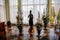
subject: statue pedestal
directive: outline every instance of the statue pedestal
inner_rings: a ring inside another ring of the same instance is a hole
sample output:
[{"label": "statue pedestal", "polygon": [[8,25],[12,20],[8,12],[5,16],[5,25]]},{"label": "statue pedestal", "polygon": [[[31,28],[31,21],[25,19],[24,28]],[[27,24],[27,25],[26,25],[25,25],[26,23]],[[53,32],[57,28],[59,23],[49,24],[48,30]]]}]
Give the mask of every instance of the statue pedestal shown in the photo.
[{"label": "statue pedestal", "polygon": [[34,29],[30,30],[28,32],[30,33],[34,33]]},{"label": "statue pedestal", "polygon": [[32,30],[30,30],[28,31],[31,38],[33,36],[34,30],[33,28]]},{"label": "statue pedestal", "polygon": [[37,40],[40,40],[40,38],[39,36]]},{"label": "statue pedestal", "polygon": [[23,33],[20,33],[19,36],[23,36]]}]

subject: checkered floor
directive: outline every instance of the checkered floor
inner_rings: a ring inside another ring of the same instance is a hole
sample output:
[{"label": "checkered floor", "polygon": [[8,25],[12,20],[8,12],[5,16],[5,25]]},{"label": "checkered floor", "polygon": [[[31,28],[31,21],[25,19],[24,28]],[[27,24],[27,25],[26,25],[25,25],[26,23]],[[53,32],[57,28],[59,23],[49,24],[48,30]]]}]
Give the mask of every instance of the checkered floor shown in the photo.
[{"label": "checkered floor", "polygon": [[32,37],[30,37],[28,30],[29,30],[29,26],[23,26],[23,33],[22,31],[23,35],[24,36],[19,36],[19,31],[17,27],[18,26],[12,26],[10,30],[6,27],[6,34],[7,40],[39,40],[39,39],[40,38],[40,40],[54,40],[58,40],[58,35],[55,34],[54,29],[55,28],[47,28],[46,32],[44,29],[44,27],[42,27],[40,36],[42,37],[39,37],[37,37],[37,31],[35,26],[32,28],[34,28],[34,32]]}]

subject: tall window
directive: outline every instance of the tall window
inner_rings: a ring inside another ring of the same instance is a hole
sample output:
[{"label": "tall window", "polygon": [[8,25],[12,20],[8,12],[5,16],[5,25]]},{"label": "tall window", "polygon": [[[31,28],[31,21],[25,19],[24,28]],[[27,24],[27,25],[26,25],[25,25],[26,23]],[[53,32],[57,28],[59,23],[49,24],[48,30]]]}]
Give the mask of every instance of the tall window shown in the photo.
[{"label": "tall window", "polygon": [[5,9],[5,5],[4,2],[5,4],[4,0],[0,0],[0,22],[5,22],[6,20],[6,16]]},{"label": "tall window", "polygon": [[28,24],[28,19],[29,11],[32,10],[32,15],[33,13],[34,19],[33,18],[34,25],[37,21],[38,17],[38,10],[40,14],[40,19],[41,19],[43,14],[43,10],[47,11],[46,10],[46,8],[47,0],[22,0],[21,4],[22,2],[22,7],[23,19],[23,23]]},{"label": "tall window", "polygon": [[16,23],[17,20],[16,19],[17,14],[18,10],[18,0],[9,0],[10,8],[10,20],[12,23]]},{"label": "tall window", "polygon": [[52,0],[51,4],[52,2],[52,9],[54,10],[51,10],[55,12],[55,17],[56,15],[55,19],[55,23],[57,23],[57,18],[60,8],[60,0]]},{"label": "tall window", "polygon": [[56,15],[60,9],[60,0],[52,0],[52,7],[55,9]]}]

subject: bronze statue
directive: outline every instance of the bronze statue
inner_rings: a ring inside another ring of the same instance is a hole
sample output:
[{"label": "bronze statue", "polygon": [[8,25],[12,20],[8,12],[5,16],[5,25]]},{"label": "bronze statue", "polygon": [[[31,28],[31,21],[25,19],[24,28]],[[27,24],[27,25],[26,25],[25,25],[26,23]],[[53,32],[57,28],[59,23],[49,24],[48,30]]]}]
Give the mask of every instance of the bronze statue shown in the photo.
[{"label": "bronze statue", "polygon": [[33,28],[33,15],[31,10],[30,9],[30,13],[28,17],[29,17],[29,20],[30,30],[34,29]]}]

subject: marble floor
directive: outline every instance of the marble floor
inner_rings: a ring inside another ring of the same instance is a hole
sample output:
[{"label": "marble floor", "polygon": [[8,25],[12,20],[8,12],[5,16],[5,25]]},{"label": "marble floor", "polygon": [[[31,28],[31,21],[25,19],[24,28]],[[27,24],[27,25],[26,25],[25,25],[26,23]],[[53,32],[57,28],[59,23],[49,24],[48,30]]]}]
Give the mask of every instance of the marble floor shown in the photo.
[{"label": "marble floor", "polygon": [[12,25],[11,30],[8,30],[7,26],[6,29],[6,36],[7,40],[58,40],[58,35],[55,34],[54,29],[55,28],[47,28],[46,32],[44,31],[44,27],[42,27],[40,36],[42,37],[37,37],[37,31],[35,26],[33,27],[34,29],[34,34],[33,32],[31,38],[28,31],[29,30],[29,26],[23,26],[23,33],[22,31],[23,35],[24,36],[19,36],[19,31],[17,27],[18,26],[13,26]]}]

